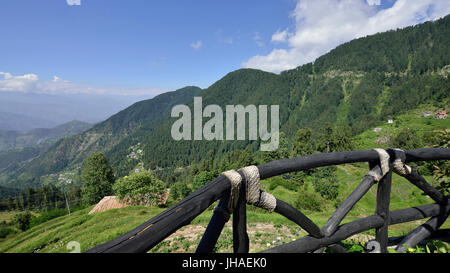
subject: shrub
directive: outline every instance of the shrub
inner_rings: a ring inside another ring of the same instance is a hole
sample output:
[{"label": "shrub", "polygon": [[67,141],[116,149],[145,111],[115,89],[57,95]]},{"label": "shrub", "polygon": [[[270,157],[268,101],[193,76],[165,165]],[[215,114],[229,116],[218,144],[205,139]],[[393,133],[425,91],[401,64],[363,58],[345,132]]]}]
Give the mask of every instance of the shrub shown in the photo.
[{"label": "shrub", "polygon": [[419,148],[423,146],[423,141],[416,132],[416,131],[409,128],[404,128],[396,135],[392,141],[392,145],[393,147],[402,149],[407,150],[415,149]]},{"label": "shrub", "polygon": [[335,166],[326,167],[317,169],[314,173],[312,177],[313,181],[313,185],[316,192],[320,194],[321,196],[330,200],[336,199],[338,192],[338,182],[336,177],[335,172],[337,168]]},{"label": "shrub", "polygon": [[30,223],[32,216],[30,212],[28,211],[14,215],[14,222],[18,227],[20,230],[24,231],[28,229],[30,225]]},{"label": "shrub", "polygon": [[322,211],[322,198],[319,194],[308,189],[308,187],[304,186],[298,191],[297,196],[294,202],[294,207],[295,207],[300,210],[305,210],[303,209],[314,211]]},{"label": "shrub", "polygon": [[166,190],[166,186],[162,181],[155,178],[151,172],[139,172],[141,173],[136,173],[129,176],[118,179],[116,183],[113,185],[113,189],[118,198],[124,200],[128,203],[135,205],[158,205],[163,201]]},{"label": "shrub", "polygon": [[272,181],[269,185],[268,189],[269,191],[273,191],[275,189],[279,186],[280,186],[280,182],[277,180]]},{"label": "shrub", "polygon": [[171,187],[171,195],[175,200],[180,199],[181,199],[187,196],[191,191],[188,187],[186,183],[182,182],[176,182],[178,183],[174,183]]},{"label": "shrub", "polygon": [[195,191],[213,180],[214,180],[215,176],[214,173],[207,171],[203,171],[196,175],[195,176],[193,182],[193,189],[191,190]]}]

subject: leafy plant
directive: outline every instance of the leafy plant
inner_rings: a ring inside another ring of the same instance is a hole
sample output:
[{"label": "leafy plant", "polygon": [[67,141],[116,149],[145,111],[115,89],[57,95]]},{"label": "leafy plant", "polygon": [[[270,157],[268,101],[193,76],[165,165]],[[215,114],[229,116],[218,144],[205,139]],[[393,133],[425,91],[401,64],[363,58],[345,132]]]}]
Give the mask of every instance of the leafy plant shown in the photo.
[{"label": "leafy plant", "polygon": [[313,184],[315,191],[325,198],[332,200],[336,199],[338,192],[338,183],[337,178],[335,173],[337,168],[334,166],[330,166],[328,167],[324,167],[316,169],[312,176],[313,180]]},{"label": "leafy plant", "polygon": [[306,183],[299,191],[297,194],[297,197],[294,202],[294,207],[295,207],[300,210],[305,210],[303,209],[314,211],[322,211],[322,197],[317,193],[313,191],[309,190]]},{"label": "leafy plant", "polygon": [[409,128],[404,128],[393,138],[392,143],[393,147],[394,147],[406,150],[410,150],[419,148],[423,146],[423,142],[421,137],[418,135],[416,131]]},{"label": "leafy plant", "polygon": [[113,189],[115,193],[120,199],[124,200],[128,203],[136,205],[158,205],[163,201],[166,190],[165,184],[161,181],[155,178],[151,172],[139,172],[141,173],[136,173],[129,176],[118,179],[117,182],[113,185]]},{"label": "leafy plant", "polygon": [[214,173],[209,171],[203,171],[201,172],[195,176],[194,175],[193,185],[193,189],[191,190],[195,191],[213,180],[215,177]]},{"label": "leafy plant", "polygon": [[28,211],[14,215],[14,221],[20,230],[24,231],[28,229],[30,225],[31,217],[32,219],[32,214]]},{"label": "leafy plant", "polygon": [[171,192],[170,192],[173,199],[178,200],[176,199],[181,199],[187,196],[191,191],[185,182],[175,182],[171,187]]},{"label": "leafy plant", "polygon": [[81,176],[83,184],[82,194],[83,196],[83,200],[85,204],[94,204],[101,200],[104,196],[111,195],[112,191],[112,186],[114,182],[114,173],[106,157],[103,153],[92,153],[84,162],[81,171]]}]

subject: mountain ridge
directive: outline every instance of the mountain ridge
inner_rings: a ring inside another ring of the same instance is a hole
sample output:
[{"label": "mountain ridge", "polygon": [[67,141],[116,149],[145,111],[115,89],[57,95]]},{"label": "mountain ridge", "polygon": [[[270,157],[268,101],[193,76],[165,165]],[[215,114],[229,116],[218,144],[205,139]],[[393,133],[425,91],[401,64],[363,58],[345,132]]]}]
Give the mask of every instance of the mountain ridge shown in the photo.
[{"label": "mountain ridge", "polygon": [[[119,176],[125,175],[138,163],[126,157],[133,145],[140,144],[144,153],[142,160],[147,169],[186,166],[204,159],[206,155],[221,156],[229,151],[247,148],[255,152],[259,147],[259,141],[174,141],[170,136],[170,129],[174,119],[168,114],[171,107],[177,104],[185,104],[192,107],[193,96],[202,96],[203,105],[216,104],[221,106],[242,104],[267,105],[279,104],[281,131],[291,136],[300,128],[318,128],[327,123],[350,127],[354,134],[361,132],[383,120],[414,108],[425,101],[447,105],[450,92],[450,80],[447,74],[437,73],[450,64],[450,15],[442,19],[398,30],[381,33],[357,39],[341,45],[320,57],[315,61],[278,74],[252,69],[240,69],[229,73],[207,88],[190,87],[167,93],[143,102],[138,102],[114,115],[84,133],[58,141],[43,155],[8,175],[0,176],[0,184],[19,185],[39,185],[40,176],[78,166],[90,152],[98,151],[105,152]],[[155,106],[154,111],[147,109]],[[149,117],[150,111],[155,116]]]}]

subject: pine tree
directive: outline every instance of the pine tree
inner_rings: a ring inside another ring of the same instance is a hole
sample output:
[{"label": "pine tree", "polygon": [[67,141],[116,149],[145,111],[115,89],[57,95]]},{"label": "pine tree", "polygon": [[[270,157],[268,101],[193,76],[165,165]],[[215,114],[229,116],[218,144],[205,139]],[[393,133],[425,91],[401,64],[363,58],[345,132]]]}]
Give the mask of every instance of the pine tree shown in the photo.
[{"label": "pine tree", "polygon": [[113,194],[112,187],[114,180],[114,174],[113,170],[108,161],[106,157],[103,153],[93,153],[84,161],[81,173],[81,176],[83,185],[82,194],[83,202],[88,205],[96,203],[101,200],[105,196]]}]

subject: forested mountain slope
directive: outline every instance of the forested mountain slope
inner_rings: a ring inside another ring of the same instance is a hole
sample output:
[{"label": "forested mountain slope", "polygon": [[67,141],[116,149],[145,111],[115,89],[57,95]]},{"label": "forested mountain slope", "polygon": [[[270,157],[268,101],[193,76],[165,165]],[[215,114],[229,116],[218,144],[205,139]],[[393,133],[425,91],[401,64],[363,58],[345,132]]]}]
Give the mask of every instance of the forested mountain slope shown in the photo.
[{"label": "forested mountain slope", "polygon": [[16,170],[0,177],[0,183],[17,186],[30,185],[39,185],[40,176],[76,166],[92,152],[97,151],[105,152],[119,176],[127,174],[137,163],[126,156],[138,143],[143,152],[142,163],[148,169],[186,166],[210,157],[220,157],[228,151],[247,148],[255,152],[259,147],[259,141],[173,141],[170,131],[175,118],[170,118],[170,108],[177,104],[188,104],[192,110],[194,96],[202,96],[204,107],[211,104],[226,105],[279,105],[281,131],[290,137],[299,129],[304,127],[319,128],[328,123],[349,127],[355,135],[385,120],[415,108],[421,103],[428,102],[443,108],[447,108],[450,91],[450,15],[442,19],[403,29],[381,33],[351,41],[340,46],[319,58],[315,62],[303,65],[295,69],[276,74],[250,69],[242,69],[231,72],[205,90],[194,87],[189,87],[170,93],[163,94],[153,99],[136,103],[82,134],[63,139],[50,148],[47,153]]},{"label": "forested mountain slope", "polygon": [[88,123],[80,121],[75,120],[57,126],[53,128],[39,128],[33,129],[25,133],[16,131],[10,131],[0,130],[0,151],[28,147],[38,145],[42,143],[52,141],[68,136],[80,133],[92,127],[92,125]]},{"label": "forested mountain slope", "polygon": [[[281,130],[291,137],[299,128],[309,127],[315,129],[322,127],[327,123],[338,125],[348,125],[355,135],[381,122],[412,109],[425,102],[429,102],[446,107],[450,93],[450,80],[448,76],[450,69],[450,15],[441,20],[399,30],[381,33],[352,41],[338,47],[315,61],[292,70],[283,72],[279,75],[248,69],[243,69],[232,72],[199,94],[203,99],[203,106],[210,104],[227,105],[267,104],[272,105],[280,105],[280,118]],[[170,138],[170,125],[174,122],[173,118],[171,123],[167,123],[154,135],[147,136],[145,142],[145,162],[150,166],[185,166],[198,161],[206,154],[218,156],[227,151],[248,146],[253,150],[259,149],[259,142],[237,141],[175,141]]]},{"label": "forested mountain slope", "polygon": [[42,175],[61,171],[66,168],[73,168],[91,153],[98,151],[107,152],[114,147],[133,132],[145,124],[153,124],[157,126],[153,121],[157,120],[164,114],[170,114],[170,109],[177,104],[184,103],[198,93],[201,89],[197,87],[186,87],[176,91],[164,93],[152,99],[138,102],[114,115],[108,119],[96,125],[83,133],[62,139],[57,142],[44,154],[15,170],[5,173],[0,174],[0,183],[13,187],[38,186]]}]

